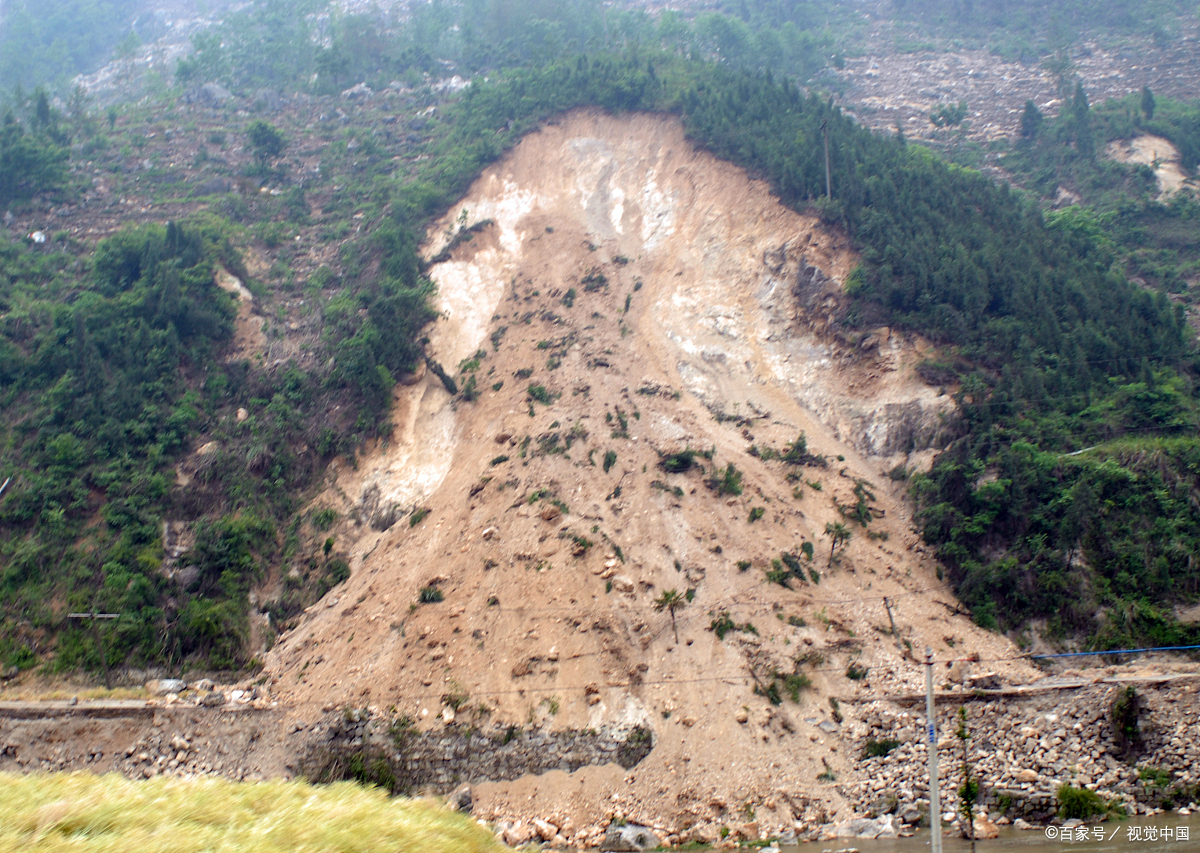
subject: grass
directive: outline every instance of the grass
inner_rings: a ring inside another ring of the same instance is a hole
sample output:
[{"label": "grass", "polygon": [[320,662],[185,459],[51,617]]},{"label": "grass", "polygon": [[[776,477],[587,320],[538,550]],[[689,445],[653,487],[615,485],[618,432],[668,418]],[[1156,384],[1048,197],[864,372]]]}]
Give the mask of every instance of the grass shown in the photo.
[{"label": "grass", "polygon": [[116,775],[73,774],[0,775],[0,851],[171,851],[177,853],[205,851],[271,853],[325,851],[432,853],[448,850],[483,853],[505,849],[490,834],[467,817],[426,802],[389,798],[384,791],[346,783],[318,787],[300,782],[237,783],[216,779],[186,781],[161,778],[137,783]]}]

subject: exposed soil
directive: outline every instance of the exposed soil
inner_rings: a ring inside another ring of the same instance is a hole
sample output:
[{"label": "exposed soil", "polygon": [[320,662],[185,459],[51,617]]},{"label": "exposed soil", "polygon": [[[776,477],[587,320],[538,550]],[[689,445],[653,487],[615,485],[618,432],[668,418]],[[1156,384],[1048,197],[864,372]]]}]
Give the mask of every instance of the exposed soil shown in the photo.
[{"label": "exposed soil", "polygon": [[1110,143],[1106,152],[1109,157],[1119,162],[1149,165],[1154,171],[1160,191],[1160,200],[1166,200],[1185,187],[1197,188],[1196,182],[1185,175],[1180,164],[1180,156],[1174,145],[1167,139],[1147,134],[1128,140],[1120,140]]},{"label": "exposed soil", "polygon": [[[919,464],[941,437],[926,425],[953,411],[949,401],[914,376],[922,343],[884,329],[848,341],[830,323],[839,284],[857,261],[845,238],[778,204],[765,186],[688,144],[676,120],[582,111],[532,135],[482,176],[430,235],[431,256],[456,230],[462,209],[466,225],[492,220],[433,270],[445,316],[431,335],[431,352],[448,369],[478,354],[477,401],[452,398],[431,373],[397,390],[396,433],[376,454],[338,472],[336,486],[319,500],[346,511],[338,543],[353,550],[352,578],[327,596],[267,657],[273,693],[304,724],[339,706],[394,707],[424,728],[456,723],[582,728],[621,723],[650,725],[657,740],[652,754],[629,774],[613,766],[477,787],[477,815],[567,815],[579,826],[620,807],[630,819],[704,821],[750,801],[773,800],[781,826],[814,803],[842,804],[839,788],[815,781],[823,762],[848,775],[854,759],[800,720],[830,718],[829,695],[917,690],[922,683],[909,647],[992,661],[1016,654],[1007,639],[979,630],[958,609],[912,530],[903,491],[884,474],[898,463]],[[777,708],[752,689],[806,653],[813,689]],[[781,552],[799,553],[813,542],[819,583],[792,578],[790,590],[764,579]],[[767,459],[803,433],[827,467]],[[688,448],[714,453],[685,474],[667,474],[659,457]],[[718,494],[704,482],[730,463],[743,474],[741,495]],[[864,528],[836,509],[855,505],[858,481],[865,483],[873,520]],[[831,566],[826,522],[844,523],[853,533],[844,554]],[[695,592],[673,621],[652,602],[671,589]],[[986,663],[1012,684],[1034,677],[1024,663]],[[755,631],[733,631],[720,641],[709,626],[721,611]],[[890,635],[882,596],[890,596],[903,645]],[[904,436],[889,436],[889,412],[907,416]],[[445,601],[418,605],[420,589],[438,588]],[[870,669],[866,680],[846,680],[849,662]]]}]

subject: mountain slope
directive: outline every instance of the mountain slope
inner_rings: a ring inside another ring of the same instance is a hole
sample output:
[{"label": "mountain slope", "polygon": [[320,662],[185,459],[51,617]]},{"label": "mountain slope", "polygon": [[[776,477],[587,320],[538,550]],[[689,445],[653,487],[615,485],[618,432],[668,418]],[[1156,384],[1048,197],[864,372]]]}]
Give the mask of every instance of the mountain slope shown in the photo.
[{"label": "mountain slope", "polygon": [[[838,771],[850,760],[802,733],[798,716],[828,717],[827,695],[855,689],[842,675],[851,663],[868,669],[874,688],[917,687],[919,670],[888,632],[882,596],[896,599],[897,630],[910,648],[949,647],[990,660],[1013,654],[1006,639],[980,631],[957,611],[912,531],[902,492],[883,473],[898,463],[927,460],[954,405],[914,376],[922,342],[882,329],[852,340],[836,335],[825,314],[857,260],[841,236],[779,205],[764,185],[689,145],[674,119],[638,114],[617,118],[582,110],[530,136],[482,176],[430,235],[429,255],[470,227],[432,272],[445,316],[431,332],[430,354],[447,368],[464,363],[455,398],[431,372],[398,389],[392,440],[348,469],[317,503],[343,512],[339,548],[353,540],[353,574],[270,652],[266,669],[301,718],[338,705],[392,707],[424,729],[450,720],[480,726],[543,725],[556,729],[648,725],[656,748],[625,780],[644,805],[692,822],[707,819],[714,805],[790,791],[798,803],[839,797],[815,781],[824,759]],[[480,789],[484,811],[575,809],[579,820],[600,818],[620,769],[580,769],[578,795],[552,785],[528,803],[537,782]],[[843,525],[851,537],[835,563],[826,525]],[[654,603],[673,590],[686,601],[672,616]],[[814,683],[795,704],[785,698],[800,674]],[[734,627],[722,639],[710,628],[724,616]],[[779,707],[756,691],[786,699]]]}]

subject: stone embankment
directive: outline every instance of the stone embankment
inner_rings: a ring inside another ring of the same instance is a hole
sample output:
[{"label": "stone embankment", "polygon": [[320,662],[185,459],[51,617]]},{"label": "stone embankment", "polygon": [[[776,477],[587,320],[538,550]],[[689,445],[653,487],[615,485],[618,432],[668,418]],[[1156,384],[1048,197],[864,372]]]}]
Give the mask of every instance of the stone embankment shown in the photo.
[{"label": "stone embankment", "polygon": [[439,730],[419,732],[406,721],[372,713],[367,709],[347,709],[330,713],[309,732],[311,749],[297,769],[311,778],[318,777],[321,763],[362,752],[386,760],[400,791],[418,790],[446,794],[464,781],[511,781],[527,774],[540,774],[553,770],[571,772],[586,766],[615,763],[628,770],[640,762],[654,748],[652,731],[640,726],[610,726],[579,731],[493,726],[486,730],[473,726],[451,725]]},{"label": "stone embankment", "polygon": [[[943,813],[955,810],[957,791],[962,782],[963,746],[958,732],[960,706],[966,709],[967,754],[973,773],[981,782],[981,799],[994,821],[1047,821],[1056,817],[1058,788],[1063,784],[1085,787],[1134,814],[1151,814],[1165,808],[1194,808],[1200,792],[1200,682],[1193,679],[1176,679],[1162,684],[1135,686],[1140,711],[1137,718],[1138,737],[1128,747],[1115,729],[1113,707],[1126,686],[1100,684],[1028,698],[981,699],[965,693],[961,702],[940,701],[937,716]],[[844,735],[861,758],[861,780],[844,785],[844,792],[858,812],[868,815],[927,813],[929,808],[926,720],[921,703],[908,708],[876,700],[859,706],[856,723]],[[881,752],[890,740],[897,743],[886,755],[868,756],[868,743]]]}]

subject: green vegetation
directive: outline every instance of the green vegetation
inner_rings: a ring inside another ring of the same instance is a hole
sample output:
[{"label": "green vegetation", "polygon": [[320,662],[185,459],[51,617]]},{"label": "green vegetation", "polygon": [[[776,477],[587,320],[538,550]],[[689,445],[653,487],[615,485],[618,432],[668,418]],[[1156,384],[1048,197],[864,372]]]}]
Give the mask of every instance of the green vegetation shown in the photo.
[{"label": "green vegetation", "polygon": [[93,851],[118,849],[138,853],[160,850],[164,833],[172,837],[171,849],[185,853],[213,850],[271,853],[301,849],[378,851],[402,849],[416,853],[450,850],[478,853],[505,849],[487,829],[476,825],[468,816],[452,812],[430,802],[391,799],[386,791],[346,782],[317,786],[302,782],[237,783],[215,778],[131,781],[115,775],[71,774],[4,775],[0,781],[6,793],[0,805],[0,848],[30,851],[74,850]]},{"label": "green vegetation", "polygon": [[1085,820],[1104,814],[1108,811],[1108,805],[1105,800],[1092,790],[1077,787],[1067,784],[1063,784],[1057,789],[1058,816],[1064,819],[1076,819]]},{"label": "green vegetation", "polygon": [[691,599],[673,589],[663,591],[653,603],[653,607],[656,612],[668,611],[670,617],[675,641],[678,642],[678,638],[676,622],[676,613],[686,605]]},{"label": "green vegetation", "polygon": [[886,739],[882,740],[868,739],[865,745],[864,753],[864,757],[885,757],[896,748],[900,746],[900,741],[892,739]]},{"label": "green vegetation", "polygon": [[[110,662],[241,666],[247,590],[268,564],[294,570],[271,617],[285,621],[342,574],[341,563],[297,519],[304,499],[329,460],[391,433],[387,417],[395,382],[422,364],[432,289],[416,248],[431,218],[443,214],[483,168],[543,121],[575,106],[674,112],[693,142],[769,183],[782,201],[843,229],[862,256],[837,322],[850,335],[885,324],[919,332],[937,345],[921,373],[957,396],[963,419],[929,473],[910,477],[923,529],[979,624],[1004,629],[1044,617],[1052,634],[1080,633],[1099,649],[1140,642],[1183,645],[1199,636],[1171,616],[1173,604],[1200,598],[1200,441],[1196,351],[1181,312],[1166,295],[1183,299],[1200,268],[1199,205],[1186,199],[1160,205],[1146,171],[1108,163],[1097,155],[1107,141],[1142,131],[1164,134],[1180,148],[1186,168],[1200,163],[1200,108],[1148,93],[1096,108],[1073,82],[1057,120],[1026,109],[1023,140],[1004,159],[1005,167],[1035,191],[1072,186],[1094,205],[1044,213],[1032,200],[897,138],[872,135],[819,95],[798,87],[834,54],[824,27],[850,24],[815,4],[754,2],[694,17],[603,9],[601,0],[420,5],[405,24],[375,14],[335,16],[325,38],[314,38],[316,2],[259,0],[199,37],[177,74],[184,87],[217,80],[243,92],[264,85],[328,94],[362,81],[377,88],[399,78],[416,86],[445,59],[487,73],[426,121],[402,167],[371,134],[349,126],[329,136],[318,179],[334,188],[324,208],[330,240],[347,237],[351,212],[364,212],[364,228],[342,248],[345,274],[313,273],[309,306],[322,333],[302,363],[226,362],[235,307],[212,282],[219,265],[255,287],[231,246],[247,234],[282,253],[294,224],[309,216],[302,187],[251,201],[232,193],[203,218],[121,231],[89,252],[60,239],[41,249],[0,244],[0,478],[14,478],[0,502],[0,647],[26,662],[34,633],[55,635],[58,666],[99,666],[99,653],[86,631],[66,623],[65,610],[97,607],[125,614],[105,644]],[[103,144],[83,111],[61,116],[37,93],[15,101],[0,137],[0,194],[11,200],[68,192],[67,146]],[[213,146],[245,134],[263,171],[283,152],[283,134],[262,120],[208,133]],[[162,522],[169,517],[204,541],[202,551],[167,564]],[[13,43],[32,58],[42,23],[5,20],[0,67]],[[740,495],[742,473],[731,463],[706,473],[716,494]],[[795,466],[821,464],[801,435],[774,458]],[[871,519],[870,486],[860,483],[845,514],[865,527]],[[667,473],[686,473],[705,455],[686,449],[659,462]],[[823,125],[829,132],[834,197],[824,195]],[[609,287],[599,266],[578,282],[585,294]],[[619,410],[607,416],[615,437],[628,437],[629,418]],[[545,384],[530,384],[530,405],[555,401]],[[829,529],[831,566],[850,533]],[[130,159],[145,141],[144,129],[124,133]],[[434,361],[427,366],[455,396],[459,385]],[[1028,2],[999,11],[1023,21]],[[473,372],[463,386],[464,400],[478,394]],[[83,21],[96,10],[69,4]]]},{"label": "green vegetation", "polygon": [[723,470],[718,468],[714,470],[714,475],[705,481],[706,485],[715,492],[717,496],[730,495],[739,495],[743,492],[742,481],[742,472],[736,468],[731,461]]}]

